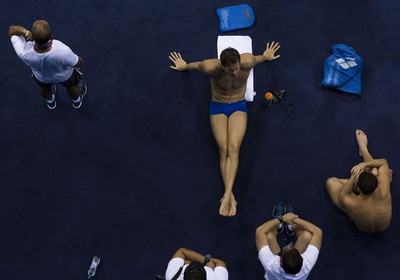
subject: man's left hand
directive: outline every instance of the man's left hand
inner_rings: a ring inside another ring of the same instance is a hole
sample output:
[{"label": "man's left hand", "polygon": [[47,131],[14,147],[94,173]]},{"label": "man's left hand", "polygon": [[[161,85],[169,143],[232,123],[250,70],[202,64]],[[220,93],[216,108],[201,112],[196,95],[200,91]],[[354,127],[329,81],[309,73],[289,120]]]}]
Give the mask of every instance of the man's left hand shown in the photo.
[{"label": "man's left hand", "polygon": [[276,51],[277,51],[280,49],[280,45],[277,41],[275,44],[274,40],[271,44],[269,43],[267,43],[266,49],[263,54],[263,55],[266,59],[267,60],[271,61],[276,59],[280,57],[280,55],[275,55]]}]

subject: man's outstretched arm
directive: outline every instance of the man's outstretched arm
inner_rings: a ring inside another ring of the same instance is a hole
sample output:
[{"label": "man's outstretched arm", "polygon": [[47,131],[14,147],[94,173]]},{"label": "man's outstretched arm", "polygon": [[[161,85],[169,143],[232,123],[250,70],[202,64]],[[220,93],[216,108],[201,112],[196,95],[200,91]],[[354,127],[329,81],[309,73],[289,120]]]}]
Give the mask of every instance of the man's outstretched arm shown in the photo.
[{"label": "man's outstretched arm", "polygon": [[259,55],[255,56],[255,63],[258,64],[267,61],[271,61],[279,58],[281,56],[274,54],[280,49],[280,45],[278,42],[274,42],[274,41],[270,44],[271,43],[267,43],[266,49],[263,54],[264,55]]},{"label": "man's outstretched arm", "polygon": [[175,64],[170,66],[171,69],[178,71],[190,71],[195,70],[203,72],[205,74],[211,74],[213,70],[216,59],[210,59],[196,62],[188,63],[182,58],[181,54],[176,52],[175,52],[170,53],[169,59]]}]

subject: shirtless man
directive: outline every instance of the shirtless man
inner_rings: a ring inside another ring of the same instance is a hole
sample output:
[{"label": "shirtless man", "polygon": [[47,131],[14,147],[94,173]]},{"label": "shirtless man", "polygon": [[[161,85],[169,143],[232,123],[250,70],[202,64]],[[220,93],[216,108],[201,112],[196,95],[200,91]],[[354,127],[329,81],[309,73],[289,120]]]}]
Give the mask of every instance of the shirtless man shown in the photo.
[{"label": "shirtless man", "polygon": [[245,95],[247,80],[251,69],[256,65],[263,62],[277,59],[281,56],[274,53],[280,48],[279,42],[267,43],[266,49],[263,54],[255,56],[250,53],[239,54],[237,50],[232,48],[228,48],[221,52],[220,59],[207,59],[203,61],[195,62],[187,64],[182,58],[180,53],[172,52],[168,58],[175,64],[171,68],[177,71],[194,70],[200,71],[210,77],[211,87],[210,117],[212,130],[219,149],[220,157],[220,170],[224,184],[225,189],[224,194],[220,201],[221,203],[219,210],[220,215],[230,217],[236,215],[236,207],[237,203],[233,191],[233,186],[237,171],[239,162],[239,152],[242,141],[245,134],[247,123],[247,105],[245,99]]},{"label": "shirtless man", "polygon": [[369,233],[381,232],[387,229],[390,224],[392,212],[390,186],[392,174],[385,159],[373,159],[368,150],[367,145],[367,135],[361,130],[356,130],[356,138],[358,143],[360,156],[362,156],[364,161],[353,167],[351,171],[351,177],[348,179],[340,179],[333,177],[327,179],[326,186],[329,194],[334,204],[351,218],[355,223],[357,228],[362,232]]}]

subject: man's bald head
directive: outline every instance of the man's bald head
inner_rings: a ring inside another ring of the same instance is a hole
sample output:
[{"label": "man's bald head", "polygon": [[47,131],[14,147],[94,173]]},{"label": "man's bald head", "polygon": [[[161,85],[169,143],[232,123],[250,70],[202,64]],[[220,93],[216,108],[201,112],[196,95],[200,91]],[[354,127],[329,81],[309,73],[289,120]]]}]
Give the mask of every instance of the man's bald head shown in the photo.
[{"label": "man's bald head", "polygon": [[43,45],[47,43],[50,40],[52,33],[50,26],[48,22],[44,20],[38,20],[33,23],[32,30],[32,34],[33,38],[38,45]]}]

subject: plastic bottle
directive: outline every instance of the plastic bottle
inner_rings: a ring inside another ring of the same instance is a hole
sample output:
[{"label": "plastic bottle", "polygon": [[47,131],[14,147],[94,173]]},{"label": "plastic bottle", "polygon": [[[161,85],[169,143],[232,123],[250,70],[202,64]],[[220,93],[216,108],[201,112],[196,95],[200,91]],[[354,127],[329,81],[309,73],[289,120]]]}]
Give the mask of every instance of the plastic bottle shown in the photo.
[{"label": "plastic bottle", "polygon": [[267,93],[266,91],[265,98],[265,106],[267,107],[271,106],[271,105],[273,102],[273,97],[274,97],[272,93],[268,91]]},{"label": "plastic bottle", "polygon": [[101,259],[99,257],[95,256],[94,256],[92,260],[91,264],[88,271],[88,279],[93,279],[91,278],[95,275],[96,271]]}]

